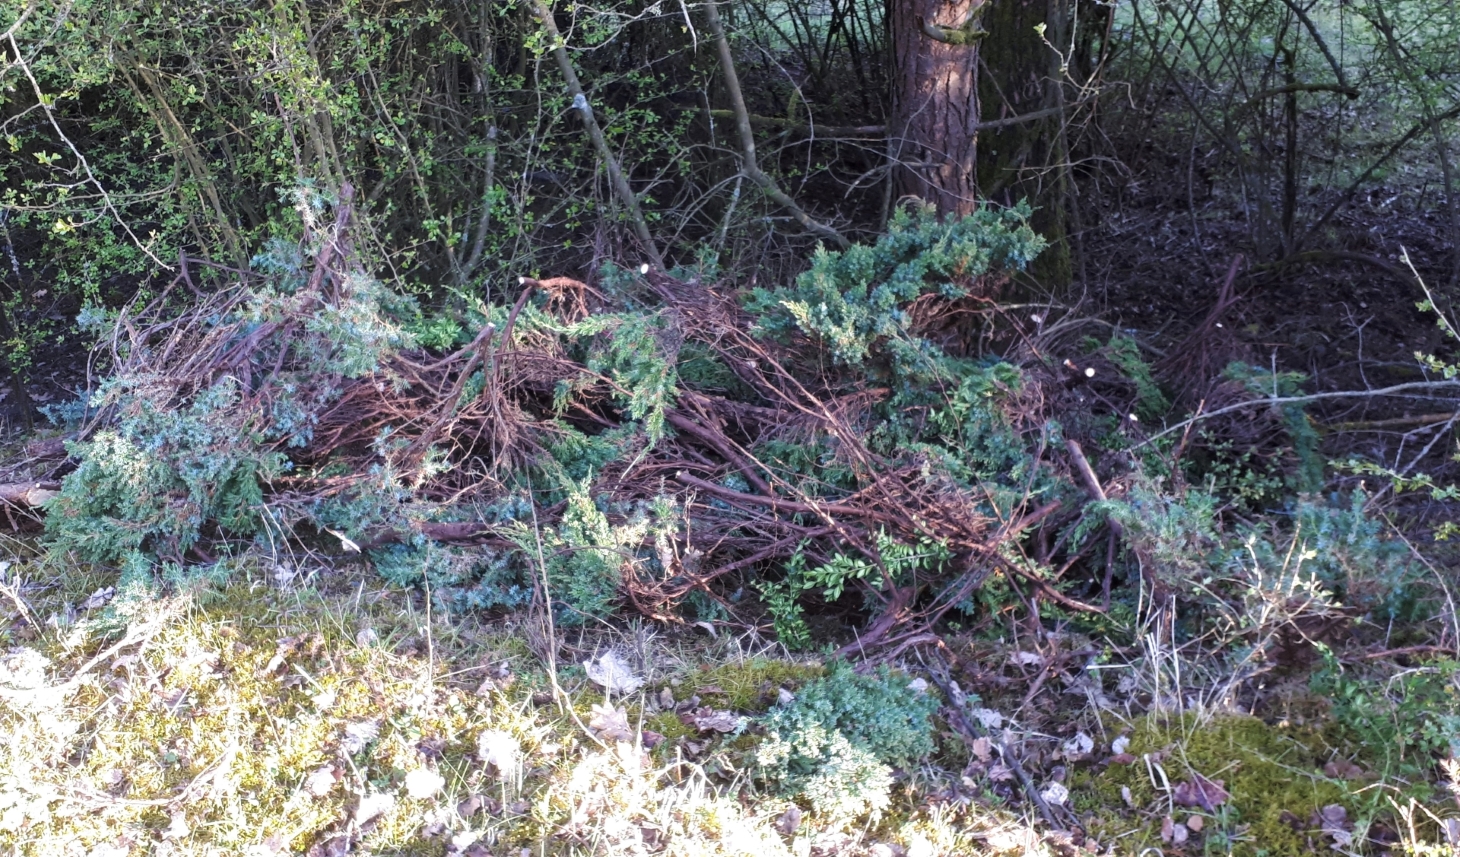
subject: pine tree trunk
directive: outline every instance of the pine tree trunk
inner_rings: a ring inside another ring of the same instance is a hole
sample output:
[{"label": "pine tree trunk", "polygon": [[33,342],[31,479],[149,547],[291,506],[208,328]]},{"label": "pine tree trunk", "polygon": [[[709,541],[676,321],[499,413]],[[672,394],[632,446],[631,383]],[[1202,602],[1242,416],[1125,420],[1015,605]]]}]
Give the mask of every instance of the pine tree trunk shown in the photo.
[{"label": "pine tree trunk", "polygon": [[931,38],[923,27],[958,28],[977,5],[973,0],[889,0],[888,17],[894,67],[889,148],[894,165],[893,192],[898,196],[917,196],[936,206],[942,213],[967,214],[977,208],[977,131],[979,119],[979,40],[959,45]]},{"label": "pine tree trunk", "polygon": [[[986,130],[980,139],[979,183],[987,199],[1011,204],[1025,198],[1037,209],[1030,225],[1050,242],[1050,247],[1036,261],[1031,274],[1045,286],[1066,286],[1072,277],[1067,217],[1070,189],[1061,116],[1044,119]],[[984,43],[982,59],[989,71],[980,84],[985,121],[996,121],[1061,106],[1061,57],[1050,45],[1067,45],[1070,0],[994,0],[984,14],[984,27],[991,33]],[[1043,24],[1043,35],[1035,29]]]}]

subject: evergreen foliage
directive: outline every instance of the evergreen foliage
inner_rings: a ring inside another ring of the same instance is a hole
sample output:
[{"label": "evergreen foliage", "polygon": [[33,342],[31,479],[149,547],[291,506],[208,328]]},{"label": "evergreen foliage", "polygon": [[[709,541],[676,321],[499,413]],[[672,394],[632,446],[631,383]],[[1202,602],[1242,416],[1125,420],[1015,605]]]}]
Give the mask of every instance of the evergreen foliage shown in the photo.
[{"label": "evergreen foliage", "polygon": [[785,796],[803,798],[817,811],[835,819],[880,813],[889,803],[893,767],[908,767],[932,752],[930,716],[938,709],[937,699],[911,690],[884,668],[873,676],[859,675],[843,662],[833,662],[826,675],[803,686],[793,702],[773,708],[764,721],[767,737],[756,752],[762,775]]},{"label": "evergreen foliage", "polygon": [[937,377],[941,350],[913,331],[907,306],[926,294],[954,300],[971,295],[984,277],[1022,269],[1046,246],[1028,225],[1029,208],[981,207],[976,213],[960,218],[941,218],[928,206],[899,207],[888,225],[887,232],[872,244],[857,245],[845,251],[817,250],[809,270],[799,276],[792,288],[754,288],[747,297],[747,308],[758,316],[758,326],[766,335],[783,337],[795,330],[817,339],[838,362],[856,367],[866,364],[878,375],[890,374],[900,382]]}]

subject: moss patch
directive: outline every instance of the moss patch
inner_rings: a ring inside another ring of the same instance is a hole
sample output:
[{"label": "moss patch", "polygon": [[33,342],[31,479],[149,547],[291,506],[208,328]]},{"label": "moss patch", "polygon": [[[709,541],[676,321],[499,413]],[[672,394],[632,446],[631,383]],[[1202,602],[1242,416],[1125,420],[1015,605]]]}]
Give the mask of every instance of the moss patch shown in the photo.
[{"label": "moss patch", "polygon": [[[1359,801],[1347,784],[1324,776],[1319,748],[1311,731],[1273,727],[1256,718],[1238,715],[1169,717],[1152,714],[1136,723],[1127,752],[1135,757],[1134,763],[1078,772],[1072,778],[1072,805],[1102,842],[1121,836],[1122,850],[1161,846],[1160,833],[1163,820],[1172,810],[1172,790],[1199,775],[1221,784],[1230,797],[1211,808],[1174,806],[1176,822],[1194,815],[1202,817],[1201,831],[1193,834],[1187,850],[1195,854],[1214,848],[1235,855],[1303,855],[1328,851],[1331,843],[1310,819],[1322,807],[1341,804],[1353,819]],[[1128,789],[1134,812],[1128,811],[1122,789]]]},{"label": "moss patch", "polygon": [[741,662],[720,665],[694,674],[691,678],[693,685],[689,689],[703,697],[707,705],[742,712],[764,712],[776,703],[779,689],[784,688],[794,690],[806,682],[824,674],[824,668],[818,664],[807,664],[759,658],[754,658]]}]

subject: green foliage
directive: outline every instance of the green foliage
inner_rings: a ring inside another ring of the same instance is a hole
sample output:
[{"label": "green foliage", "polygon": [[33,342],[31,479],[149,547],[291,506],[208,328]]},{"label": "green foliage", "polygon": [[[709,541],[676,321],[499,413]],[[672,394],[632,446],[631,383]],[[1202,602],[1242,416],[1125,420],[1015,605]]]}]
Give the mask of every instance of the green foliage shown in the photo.
[{"label": "green foliage", "polygon": [[[88,405],[115,415],[108,428],[70,448],[79,463],[50,504],[46,532],[53,546],[95,562],[116,563],[133,570],[148,569],[157,558],[179,565],[203,537],[250,540],[264,531],[264,486],[294,468],[285,451],[308,444],[319,415],[342,392],[341,380],[372,373],[393,350],[411,344],[385,308],[400,301],[378,283],[359,274],[346,275],[337,286],[337,299],[328,302],[296,290],[297,269],[318,247],[288,250],[279,243],[253,262],[272,277],[243,290],[208,327],[236,332],[240,340],[258,335],[260,351],[279,371],[254,377],[226,374],[198,383],[165,376],[164,367],[151,365],[148,342],[132,343],[137,353],[122,352],[126,366],[101,384]],[[400,485],[386,467],[366,481],[379,489],[376,498],[348,492],[306,513],[321,528],[335,526],[357,536],[370,524],[399,516]]]},{"label": "green foliage", "polygon": [[875,537],[876,562],[862,555],[839,553],[820,566],[809,565],[805,551],[798,551],[787,564],[785,577],[779,581],[763,580],[757,583],[779,641],[792,651],[807,649],[811,643],[810,632],[799,599],[803,593],[816,591],[828,602],[840,599],[852,581],[867,582],[872,589],[885,591],[888,578],[897,586],[905,585],[917,576],[935,578],[946,573],[952,556],[946,545],[926,539],[915,545],[903,544],[880,530]]},{"label": "green foliage", "polygon": [[[1301,403],[1288,403],[1280,406],[1297,466],[1296,470],[1287,480],[1290,490],[1303,493],[1316,493],[1322,489],[1325,460],[1321,453],[1318,434]],[[1306,380],[1306,376],[1296,372],[1278,372],[1234,361],[1225,368],[1224,377],[1242,383],[1251,394],[1266,397],[1294,397],[1302,394],[1301,384]]]},{"label": "green foliage", "polygon": [[875,356],[874,364],[886,361],[896,375],[907,377],[928,376],[940,350],[911,331],[907,305],[926,294],[952,299],[967,297],[983,276],[1024,268],[1044,247],[1044,242],[1027,226],[1028,208],[1000,209],[987,204],[973,214],[960,218],[940,219],[930,207],[900,208],[889,223],[888,232],[871,245],[858,245],[844,251],[817,250],[810,269],[798,277],[794,288],[753,288],[747,299],[747,308],[758,316],[758,329],[765,335],[783,337],[795,330],[819,340],[838,362],[859,367]]},{"label": "green foliage", "polygon": [[1413,620],[1423,613],[1418,571],[1404,543],[1385,537],[1385,524],[1365,514],[1365,495],[1358,493],[1326,502],[1317,498],[1300,499],[1287,516],[1260,520],[1232,531],[1220,526],[1217,497],[1195,490],[1173,493],[1139,480],[1123,498],[1091,506],[1123,524],[1127,547],[1135,554],[1144,573],[1182,598],[1200,621],[1212,620],[1229,629],[1238,628],[1245,639],[1260,638],[1305,613],[1335,615],[1343,607],[1378,623]]},{"label": "green foliage", "polygon": [[[651,445],[663,438],[665,411],[673,407],[678,394],[677,354],[678,344],[664,316],[658,313],[601,313],[563,329],[563,335],[571,341],[590,341],[584,364],[589,373],[609,377],[616,398],[630,419],[640,421]],[[561,384],[557,396],[560,409],[572,392],[571,384]]]},{"label": "green foliage", "polygon": [[451,611],[503,608],[510,609],[526,605],[531,600],[532,586],[523,579],[522,564],[515,556],[495,550],[472,550],[450,547],[423,540],[420,545],[394,545],[371,551],[370,557],[378,573],[394,585],[408,587],[424,584],[441,608]]},{"label": "green foliage", "polygon": [[1395,777],[1424,782],[1438,759],[1460,753],[1460,662],[1442,659],[1403,672],[1381,683],[1344,668],[1328,647],[1322,647],[1323,663],[1310,679],[1313,691],[1332,702],[1331,731],[1343,746],[1356,752],[1387,779]]},{"label": "green foliage", "polygon": [[608,617],[616,604],[626,575],[662,576],[670,566],[675,544],[685,531],[685,511],[673,498],[659,497],[652,501],[611,505],[604,496],[595,494],[591,476],[577,482],[563,475],[559,487],[567,504],[558,524],[549,526],[521,519],[508,531],[531,566],[545,565],[552,596],[561,609],[559,623],[579,626],[590,619]]},{"label": "green foliage", "polygon": [[803,686],[791,703],[774,708],[764,720],[767,737],[756,753],[762,776],[784,795],[803,798],[818,812],[838,821],[869,813],[878,814],[889,805],[892,768],[911,765],[933,751],[930,717],[939,708],[937,699],[929,695],[908,690],[905,679],[895,677],[884,668],[876,676],[860,676],[843,662],[830,664],[826,675]]},{"label": "green foliage", "polygon": [[64,479],[61,493],[50,502],[46,531],[56,549],[73,550],[87,561],[133,565],[144,562],[143,549],[178,562],[196,544],[205,525],[214,521],[232,533],[250,536],[258,529],[262,495],[260,484],[283,472],[288,464],[281,454],[266,451],[256,431],[242,437],[233,435],[240,392],[237,382],[225,377],[176,410],[144,388],[112,383],[97,396],[121,404],[122,417],[115,429],[100,432],[94,439],[69,447],[81,464]]},{"label": "green foliage", "polygon": [[1105,347],[1105,354],[1135,385],[1137,394],[1136,413],[1143,419],[1153,422],[1167,415],[1171,409],[1171,404],[1152,374],[1152,368],[1141,354],[1138,343],[1129,336],[1114,334]]}]

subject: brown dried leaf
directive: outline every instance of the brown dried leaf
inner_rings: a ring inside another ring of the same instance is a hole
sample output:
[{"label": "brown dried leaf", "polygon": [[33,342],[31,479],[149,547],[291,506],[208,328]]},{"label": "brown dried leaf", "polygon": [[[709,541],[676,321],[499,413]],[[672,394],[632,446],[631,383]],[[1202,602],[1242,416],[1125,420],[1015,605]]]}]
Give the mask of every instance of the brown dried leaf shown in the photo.
[{"label": "brown dried leaf", "polygon": [[1323,766],[1323,771],[1326,776],[1336,779],[1353,780],[1362,778],[1364,774],[1364,769],[1347,759],[1336,759]]},{"label": "brown dried leaf", "polygon": [[610,704],[595,704],[592,708],[592,713],[588,722],[589,728],[601,739],[618,742],[633,740],[633,732],[629,724],[627,713],[624,709],[615,707]]},{"label": "brown dried leaf", "polygon": [[986,764],[992,759],[992,746],[989,738],[982,736],[972,741],[971,750],[975,757],[981,762]]},{"label": "brown dried leaf", "polygon": [[1230,795],[1223,787],[1224,781],[1212,780],[1198,774],[1193,774],[1192,779],[1178,783],[1173,791],[1172,799],[1178,805],[1185,807],[1200,807],[1211,812],[1230,799]]},{"label": "brown dried leaf", "polygon": [[783,835],[790,836],[799,828],[802,818],[802,813],[799,807],[793,805],[787,808],[774,824],[777,830]]},{"label": "brown dried leaf", "polygon": [[725,733],[734,732],[741,728],[742,718],[727,710],[718,710],[705,707],[700,707],[680,715],[680,720],[700,732],[714,732]]}]

